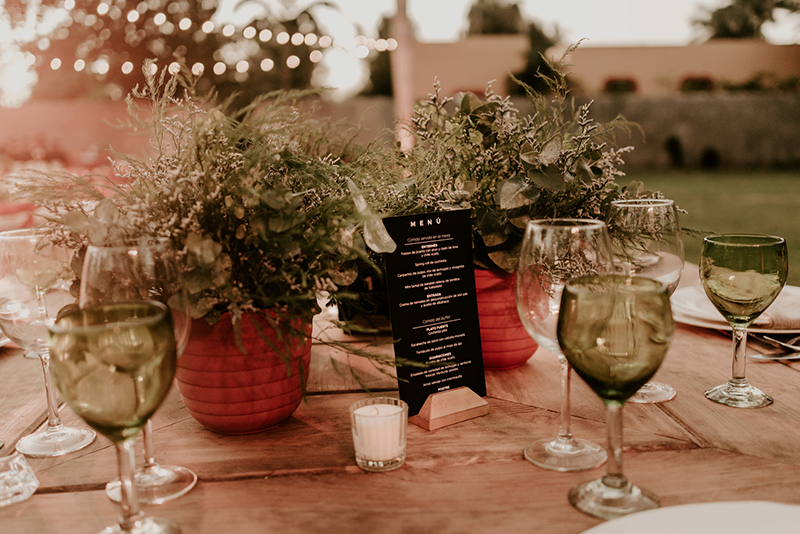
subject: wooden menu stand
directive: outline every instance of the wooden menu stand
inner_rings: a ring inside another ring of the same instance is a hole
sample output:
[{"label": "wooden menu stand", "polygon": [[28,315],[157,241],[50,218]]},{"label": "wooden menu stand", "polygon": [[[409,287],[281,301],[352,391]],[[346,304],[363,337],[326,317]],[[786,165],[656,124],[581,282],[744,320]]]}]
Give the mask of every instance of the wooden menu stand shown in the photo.
[{"label": "wooden menu stand", "polygon": [[489,403],[465,385],[454,389],[432,394],[426,400],[418,415],[409,418],[409,422],[430,431],[470,419],[489,414]]}]

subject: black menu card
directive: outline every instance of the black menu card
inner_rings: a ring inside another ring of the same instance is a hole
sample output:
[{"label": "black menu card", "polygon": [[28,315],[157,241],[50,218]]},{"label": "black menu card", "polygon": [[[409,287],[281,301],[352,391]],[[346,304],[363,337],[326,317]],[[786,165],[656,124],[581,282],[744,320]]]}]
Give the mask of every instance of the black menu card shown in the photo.
[{"label": "black menu card", "polygon": [[429,214],[384,218],[385,227],[398,246],[396,251],[385,256],[388,294],[396,357],[432,364],[429,368],[397,367],[400,398],[409,404],[409,415],[416,415],[430,394],[466,386],[482,397],[486,394],[472,256],[472,238],[469,209]]}]

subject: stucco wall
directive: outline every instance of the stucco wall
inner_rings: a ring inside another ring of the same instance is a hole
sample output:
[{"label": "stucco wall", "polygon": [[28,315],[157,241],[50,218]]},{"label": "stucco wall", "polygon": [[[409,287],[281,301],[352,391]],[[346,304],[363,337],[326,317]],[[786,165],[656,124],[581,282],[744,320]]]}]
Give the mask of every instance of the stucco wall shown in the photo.
[{"label": "stucco wall", "polygon": [[596,94],[602,92],[607,80],[614,78],[631,78],[637,82],[637,93],[644,95],[668,95],[679,91],[682,80],[687,77],[709,77],[718,84],[726,82],[740,84],[761,73],[774,75],[780,79],[791,77],[800,77],[800,45],[772,45],[760,40],[733,40],[725,39],[678,47],[599,47],[581,46],[569,57],[569,70],[580,90],[588,94]]}]

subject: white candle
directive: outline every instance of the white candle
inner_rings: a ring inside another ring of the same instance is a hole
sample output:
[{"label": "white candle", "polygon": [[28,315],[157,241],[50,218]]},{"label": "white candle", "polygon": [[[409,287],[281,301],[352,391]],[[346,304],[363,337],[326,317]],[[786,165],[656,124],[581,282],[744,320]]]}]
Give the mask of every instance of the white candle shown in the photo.
[{"label": "white candle", "polygon": [[368,399],[355,403],[351,408],[354,444],[357,462],[361,467],[370,470],[382,470],[401,466],[405,456],[407,417],[406,404],[398,405],[393,402],[403,403],[395,399]]}]

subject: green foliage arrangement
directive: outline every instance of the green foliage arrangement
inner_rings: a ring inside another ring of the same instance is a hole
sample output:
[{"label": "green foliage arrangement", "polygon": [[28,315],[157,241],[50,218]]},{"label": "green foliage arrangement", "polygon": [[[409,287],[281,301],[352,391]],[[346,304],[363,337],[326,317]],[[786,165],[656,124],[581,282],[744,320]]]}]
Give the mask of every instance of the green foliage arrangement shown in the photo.
[{"label": "green foliage arrangement", "polygon": [[383,212],[395,215],[458,209],[472,209],[474,263],[477,267],[508,272],[515,270],[525,226],[529,220],[567,217],[603,219],[610,202],[618,198],[653,195],[638,182],[622,188],[616,180],[625,174],[620,170],[624,155],[632,147],[614,148],[608,143],[614,127],[628,125],[622,120],[600,125],[590,118],[590,103],[576,108],[569,107],[567,85],[563,63],[551,65],[554,76],[542,76],[550,91],[542,94],[521,82],[532,108],[532,114],[523,117],[509,98],[494,94],[489,86],[485,101],[471,93],[465,94],[455,108],[450,98],[441,97],[438,82],[428,100],[417,103],[410,131],[415,137],[415,147],[397,158],[397,164],[403,167],[403,180],[370,193],[372,203],[383,207]]},{"label": "green foliage arrangement", "polygon": [[[128,102],[131,127],[150,132],[155,156],[148,160],[114,153],[115,181],[97,181],[65,174],[39,173],[16,178],[17,190],[47,210],[47,223],[56,239],[76,251],[72,269],[79,274],[84,250],[90,244],[112,244],[140,236],[169,238],[180,253],[184,269],[184,283],[190,295],[193,317],[215,322],[227,311],[236,326],[248,312],[273,311],[276,315],[309,318],[319,311],[317,296],[324,291],[340,300],[347,297],[347,285],[357,278],[356,264],[371,267],[359,229],[365,224],[351,197],[348,180],[372,168],[369,159],[374,153],[350,141],[354,132],[343,125],[319,120],[305,99],[314,93],[293,91],[268,93],[237,113],[225,114],[225,105],[213,106],[193,95],[192,79],[151,71],[149,62],[144,67],[147,85],[134,91]],[[139,103],[146,103],[150,109],[142,110]]]}]

